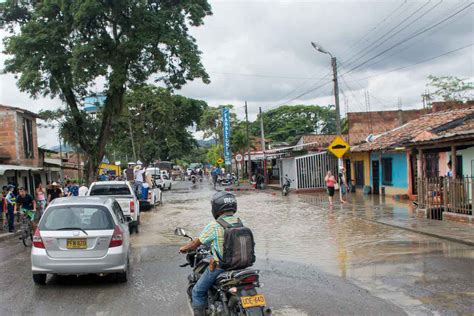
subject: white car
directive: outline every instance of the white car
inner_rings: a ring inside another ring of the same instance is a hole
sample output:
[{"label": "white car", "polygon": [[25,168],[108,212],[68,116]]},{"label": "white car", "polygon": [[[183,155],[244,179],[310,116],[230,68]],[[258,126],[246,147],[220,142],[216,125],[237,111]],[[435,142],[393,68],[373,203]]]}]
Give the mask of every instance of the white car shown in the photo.
[{"label": "white car", "polygon": [[129,267],[130,263],[129,258],[130,241],[128,223],[132,219],[124,215],[120,206],[113,197],[72,197],[55,199],[50,203],[42,217],[34,234],[31,255],[32,273],[35,284],[42,285],[46,284],[47,274],[71,275],[90,274],[115,274],[118,282],[127,282]]},{"label": "white car", "polygon": [[168,189],[169,191],[172,187],[172,182],[170,179],[168,171],[164,170],[160,170],[159,168],[153,167],[148,167],[146,171],[146,176],[151,176],[152,180],[157,187],[164,191],[164,190]]},{"label": "white car", "polygon": [[125,216],[130,216],[132,220],[129,224],[131,233],[135,232],[139,233],[140,215],[140,202],[137,198],[131,184],[127,181],[99,181],[91,184],[86,196],[110,196],[115,198],[119,204]]}]

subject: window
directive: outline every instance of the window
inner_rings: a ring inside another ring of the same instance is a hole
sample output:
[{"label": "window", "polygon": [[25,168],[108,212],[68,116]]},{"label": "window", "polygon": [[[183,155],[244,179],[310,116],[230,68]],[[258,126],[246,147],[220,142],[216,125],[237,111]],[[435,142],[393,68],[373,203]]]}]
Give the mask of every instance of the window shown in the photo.
[{"label": "window", "polygon": [[102,207],[88,206],[74,206],[70,207],[66,206],[59,206],[48,209],[40,223],[40,230],[65,230],[75,228],[73,229],[96,230],[108,230],[114,228],[114,223],[108,210]]},{"label": "window", "polygon": [[382,184],[385,185],[391,185],[392,183],[392,158],[382,158]]},{"label": "window", "polygon": [[116,215],[118,220],[122,223],[125,223],[125,219],[121,208],[119,204],[115,201],[113,205],[113,209],[115,214]]},{"label": "window", "polygon": [[25,157],[26,159],[30,159],[34,158],[33,143],[33,138],[32,123],[31,119],[23,118],[23,144]]},{"label": "window", "polygon": [[132,193],[127,185],[105,185],[97,184],[92,187],[89,195],[93,196],[100,195],[132,195]]}]

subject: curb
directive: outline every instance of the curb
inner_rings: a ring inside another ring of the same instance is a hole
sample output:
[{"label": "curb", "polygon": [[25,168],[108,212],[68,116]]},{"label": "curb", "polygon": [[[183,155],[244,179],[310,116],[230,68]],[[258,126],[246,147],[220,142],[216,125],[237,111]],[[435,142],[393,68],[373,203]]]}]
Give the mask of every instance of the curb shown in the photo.
[{"label": "curb", "polygon": [[412,232],[426,235],[428,236],[446,240],[453,242],[461,243],[466,245],[473,246],[474,246],[474,242],[472,242],[461,239],[451,237],[437,234],[428,232],[426,232],[402,226],[379,221],[362,218],[367,221],[384,225],[409,231]]},{"label": "curb", "polygon": [[18,231],[14,233],[6,233],[0,234],[0,242],[3,241],[15,238],[16,237],[21,235],[21,233],[22,232]]}]

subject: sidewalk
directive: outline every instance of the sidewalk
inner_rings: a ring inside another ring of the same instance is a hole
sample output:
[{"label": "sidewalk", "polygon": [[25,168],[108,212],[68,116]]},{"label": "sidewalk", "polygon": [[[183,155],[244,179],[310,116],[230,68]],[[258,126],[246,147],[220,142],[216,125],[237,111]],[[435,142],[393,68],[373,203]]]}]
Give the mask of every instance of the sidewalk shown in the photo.
[{"label": "sidewalk", "polygon": [[364,196],[360,194],[351,194],[351,198],[348,204],[342,207],[345,209],[351,210],[355,216],[365,220],[430,236],[474,246],[474,226],[472,225],[449,221],[432,220],[423,218],[417,218],[416,213],[414,209],[409,201],[395,201],[390,197]]},{"label": "sidewalk", "polygon": [[20,235],[20,234],[22,232],[18,231],[14,233],[5,232],[2,230],[0,230],[0,242],[3,241],[11,239],[16,237]]}]

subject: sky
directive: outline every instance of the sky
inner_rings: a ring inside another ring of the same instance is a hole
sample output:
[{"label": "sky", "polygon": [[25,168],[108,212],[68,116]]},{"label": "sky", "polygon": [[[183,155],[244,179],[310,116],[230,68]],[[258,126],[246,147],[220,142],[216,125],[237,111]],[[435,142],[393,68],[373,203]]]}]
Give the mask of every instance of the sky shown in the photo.
[{"label": "sky", "polygon": [[[311,45],[312,40],[337,58],[339,78],[341,113],[371,110],[409,109],[422,107],[422,94],[426,92],[429,75],[443,76],[451,75],[473,81],[474,7],[470,1],[463,0],[399,1],[236,1],[222,1],[210,1],[214,15],[205,18],[205,24],[190,30],[202,52],[202,60],[212,82],[207,85],[198,79],[189,83],[175,93],[193,98],[204,99],[211,107],[223,104],[233,104],[240,119],[244,116],[244,101],[248,102],[250,120],[254,120],[260,106],[264,111],[286,104],[316,104],[325,106],[334,102],[330,55],[316,51]],[[37,112],[41,109],[52,109],[61,106],[61,100],[44,98],[34,100],[17,89],[14,74],[0,74],[0,103],[25,108]],[[39,129],[39,144],[49,147],[57,143],[55,131]],[[0,68],[7,57],[3,52],[0,56]],[[0,30],[0,36],[4,37],[6,33]],[[366,102],[366,90],[369,97]]]}]

